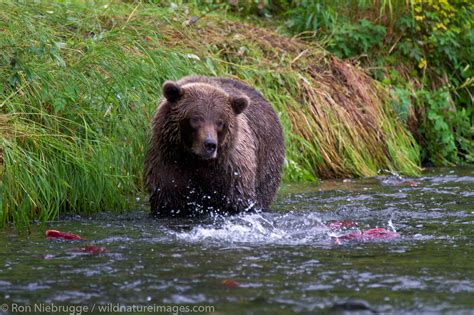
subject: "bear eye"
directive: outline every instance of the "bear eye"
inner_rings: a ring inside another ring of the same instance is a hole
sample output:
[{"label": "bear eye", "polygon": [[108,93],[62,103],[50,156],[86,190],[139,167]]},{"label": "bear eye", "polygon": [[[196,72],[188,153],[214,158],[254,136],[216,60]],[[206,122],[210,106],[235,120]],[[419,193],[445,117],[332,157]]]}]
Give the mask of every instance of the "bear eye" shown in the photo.
[{"label": "bear eye", "polygon": [[217,128],[220,130],[222,130],[224,128],[224,124],[223,120],[218,120],[216,124]]},{"label": "bear eye", "polygon": [[197,126],[201,123],[202,119],[199,117],[191,117],[190,120],[190,124],[192,127],[196,127]]}]

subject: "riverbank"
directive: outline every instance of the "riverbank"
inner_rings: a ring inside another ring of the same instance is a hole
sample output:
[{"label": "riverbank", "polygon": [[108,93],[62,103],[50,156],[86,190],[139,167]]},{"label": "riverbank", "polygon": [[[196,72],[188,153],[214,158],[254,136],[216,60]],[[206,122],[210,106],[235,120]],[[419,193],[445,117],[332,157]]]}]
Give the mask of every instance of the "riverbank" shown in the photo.
[{"label": "riverbank", "polygon": [[319,178],[374,176],[387,171],[410,175],[419,174],[420,155],[418,145],[391,108],[388,91],[358,68],[331,55],[317,45],[285,37],[275,31],[244,22],[218,11],[197,16],[186,7],[145,4],[86,4],[76,3],[24,4],[3,2],[0,6],[0,67],[2,87],[0,104],[1,196],[1,222],[25,226],[35,219],[44,221],[56,218],[60,211],[94,212],[106,209],[119,211],[129,208],[143,187],[142,170],[149,122],[161,93],[162,81],[192,74],[236,77],[259,89],[272,103],[279,114],[285,131],[287,154],[284,181],[315,181]]}]

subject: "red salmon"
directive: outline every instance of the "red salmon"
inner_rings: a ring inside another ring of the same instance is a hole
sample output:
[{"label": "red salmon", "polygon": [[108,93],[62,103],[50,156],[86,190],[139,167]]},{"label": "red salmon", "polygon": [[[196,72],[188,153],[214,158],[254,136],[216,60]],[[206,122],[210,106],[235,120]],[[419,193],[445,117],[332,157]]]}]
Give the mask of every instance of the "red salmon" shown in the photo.
[{"label": "red salmon", "polygon": [[48,230],[45,232],[45,236],[48,238],[59,238],[67,240],[82,240],[82,238],[78,235],[70,233],[61,232],[56,230]]}]

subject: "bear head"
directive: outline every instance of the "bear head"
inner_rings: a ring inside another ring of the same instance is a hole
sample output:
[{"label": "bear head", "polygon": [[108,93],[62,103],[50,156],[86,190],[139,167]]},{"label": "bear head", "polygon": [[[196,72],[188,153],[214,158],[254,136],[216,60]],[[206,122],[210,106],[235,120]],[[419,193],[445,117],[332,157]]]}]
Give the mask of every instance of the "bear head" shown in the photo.
[{"label": "bear head", "polygon": [[196,156],[201,160],[211,160],[215,159],[232,145],[238,128],[238,123],[237,116],[241,114],[247,107],[250,101],[248,97],[244,95],[232,96],[227,93],[221,88],[205,83],[190,83],[182,85],[171,81],[166,81],[163,86],[163,94],[165,101],[169,107],[169,118],[177,125],[178,133],[177,137],[178,141],[185,150]]}]

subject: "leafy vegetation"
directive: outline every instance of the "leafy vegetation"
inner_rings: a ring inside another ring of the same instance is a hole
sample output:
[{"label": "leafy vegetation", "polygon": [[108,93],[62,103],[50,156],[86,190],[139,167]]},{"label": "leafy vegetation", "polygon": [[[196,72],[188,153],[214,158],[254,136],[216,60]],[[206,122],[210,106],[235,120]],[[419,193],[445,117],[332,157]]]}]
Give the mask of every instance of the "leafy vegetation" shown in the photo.
[{"label": "leafy vegetation", "polygon": [[0,214],[2,224],[12,221],[19,226],[27,226],[31,219],[47,220],[57,218],[62,211],[92,212],[104,209],[121,210],[130,207],[142,190],[142,167],[149,123],[159,97],[162,81],[192,74],[229,76],[241,79],[258,88],[272,103],[279,114],[284,127],[287,144],[287,156],[284,179],[290,181],[349,176],[374,176],[386,170],[415,176],[419,171],[419,150],[413,138],[393,111],[389,92],[357,67],[333,57],[316,45],[283,36],[272,30],[244,23],[224,11],[179,4],[122,4],[69,2],[65,3],[33,3],[1,2],[0,7],[0,151],[1,155]]},{"label": "leafy vegetation", "polygon": [[399,95],[404,95],[403,116],[411,112],[411,128],[422,148],[422,160],[437,165],[465,162],[474,162],[473,98],[472,89],[474,84],[472,64],[474,53],[474,32],[472,28],[474,5],[472,1],[462,0],[424,1],[419,0],[403,1],[392,0],[382,1],[301,1],[285,1],[286,11],[282,13],[288,20],[286,25],[290,31],[308,38],[310,34],[332,52],[342,58],[351,58],[370,70],[373,77],[383,82],[394,91],[394,102],[400,104]]}]

